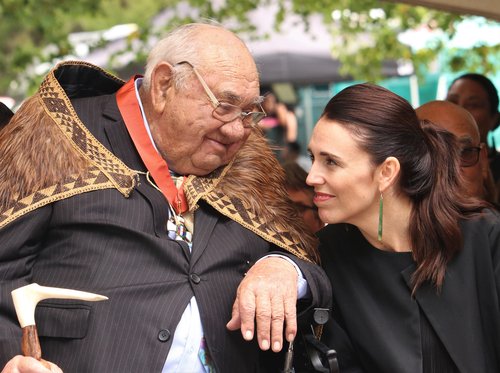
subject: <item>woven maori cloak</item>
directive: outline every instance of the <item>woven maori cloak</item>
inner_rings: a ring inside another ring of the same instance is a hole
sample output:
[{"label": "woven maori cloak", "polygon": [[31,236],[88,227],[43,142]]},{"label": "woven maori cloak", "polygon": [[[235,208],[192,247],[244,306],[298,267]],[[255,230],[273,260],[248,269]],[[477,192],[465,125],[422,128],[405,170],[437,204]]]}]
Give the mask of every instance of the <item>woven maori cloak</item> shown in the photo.
[{"label": "woven maori cloak", "polygon": [[[37,93],[27,100],[0,134],[0,228],[29,212],[47,204],[83,193],[114,187],[127,199],[134,190],[138,178],[137,171],[130,169],[96,139],[79,119],[69,98],[115,93],[125,82],[92,65],[82,62],[65,62],[57,66],[46,76]],[[288,200],[283,184],[284,173],[259,130],[254,130],[231,163],[203,177],[188,176],[184,188],[190,210],[195,210],[199,201],[204,200],[216,210],[267,240],[303,259],[317,260],[315,238],[304,229],[302,221]]]}]

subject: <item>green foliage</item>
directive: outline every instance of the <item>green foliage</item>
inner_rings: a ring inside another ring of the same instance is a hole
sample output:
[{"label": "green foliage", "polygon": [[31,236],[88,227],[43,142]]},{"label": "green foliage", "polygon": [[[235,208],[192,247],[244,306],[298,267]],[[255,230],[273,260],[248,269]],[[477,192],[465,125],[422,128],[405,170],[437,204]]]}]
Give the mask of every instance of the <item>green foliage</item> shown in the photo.
[{"label": "green foliage", "polygon": [[430,30],[442,29],[448,37],[453,37],[456,22],[463,20],[460,16],[402,4],[371,0],[325,0],[306,2],[299,0],[293,0],[293,11],[306,17],[315,12],[319,12],[323,14],[325,24],[330,25],[333,43],[332,48],[332,55],[342,63],[341,72],[358,80],[375,81],[382,79],[382,68],[384,61],[391,60],[412,61],[418,73],[427,68],[444,46],[443,43],[438,42],[428,46],[423,50],[415,51],[409,46],[399,41],[398,35],[407,30],[424,27]]},{"label": "green foliage", "polygon": [[484,74],[487,74],[498,71],[500,58],[500,45],[490,46],[479,45],[467,50],[463,49],[458,49],[454,48],[446,52],[446,60],[452,71],[473,71]]},{"label": "green foliage", "polygon": [[50,44],[58,45],[56,53],[61,55],[71,50],[70,46],[67,40],[67,34],[71,31],[69,15],[74,18],[83,10],[91,14],[98,10],[98,0],[90,0],[77,2],[62,0],[1,0],[0,5],[0,53],[2,57],[0,61],[0,69],[2,73],[0,79],[0,90],[4,90],[9,81],[23,71],[34,59],[42,61],[50,57],[53,51],[46,51],[44,47]]},{"label": "green foliage", "polygon": [[68,39],[68,34],[80,31],[89,31],[106,29],[116,24],[127,23],[136,23],[146,30],[152,17],[169,3],[164,2],[160,4],[155,0],[141,0],[140,2],[131,0],[0,0],[0,71],[0,93],[23,94],[28,84],[28,94],[40,83],[40,78],[32,68],[38,63],[47,62],[51,64],[56,59],[73,53],[73,48]]},{"label": "green foliage", "polygon": [[[138,25],[138,32],[129,37],[129,47],[134,51],[136,60],[141,64],[145,61],[147,50],[146,42],[152,34],[164,32],[175,24],[207,18],[230,23],[235,31],[254,32],[255,27],[248,18],[248,12],[262,5],[273,3],[279,6],[274,26],[277,31],[288,14],[296,14],[301,16],[307,28],[309,15],[320,13],[332,36],[332,55],[342,61],[342,73],[359,80],[376,81],[381,78],[383,62],[387,60],[404,60],[413,62],[417,72],[425,71],[444,49],[448,40],[454,35],[457,23],[464,18],[456,15],[398,3],[373,0],[222,0],[217,2],[205,0],[185,0],[195,12],[188,15],[177,14],[162,29],[152,29],[151,19],[163,9],[175,9],[180,4],[179,0],[12,0],[0,0],[0,70],[0,94],[13,92],[17,82],[18,90],[26,94],[25,84],[38,85],[40,79],[32,69],[37,63],[48,62],[51,66],[56,59],[74,53],[67,36],[71,32],[103,30],[117,24],[134,23]],[[479,45],[467,50],[451,50],[440,60],[452,71],[468,69],[485,73],[495,72],[494,62],[500,59],[500,46],[491,47]],[[407,30],[421,28],[443,31],[443,37],[430,43],[423,49],[415,50],[399,41],[398,35]],[[112,70],[119,54],[111,57],[109,65],[104,67]],[[93,47],[99,47],[102,43],[97,42]]]}]

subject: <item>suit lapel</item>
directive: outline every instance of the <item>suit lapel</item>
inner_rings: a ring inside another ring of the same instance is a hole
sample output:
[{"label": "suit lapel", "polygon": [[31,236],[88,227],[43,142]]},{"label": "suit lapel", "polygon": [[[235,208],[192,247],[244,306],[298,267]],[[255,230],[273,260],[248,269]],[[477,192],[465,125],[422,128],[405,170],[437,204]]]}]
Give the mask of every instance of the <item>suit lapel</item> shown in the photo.
[{"label": "suit lapel", "polygon": [[[450,263],[447,268],[443,287],[438,295],[434,286],[428,283],[423,284],[416,292],[415,297],[422,311],[428,319],[434,330],[460,371],[476,371],[477,365],[472,357],[482,356],[481,349],[481,342],[474,331],[480,330],[480,315],[477,314],[474,297],[469,297],[467,293],[468,286],[465,282],[465,275]],[[407,285],[411,289],[410,277],[416,268],[414,264],[401,272]]]},{"label": "suit lapel", "polygon": [[195,217],[193,242],[191,265],[192,268],[200,258],[203,253],[207,247],[210,237],[216,225],[218,218],[216,214],[211,214],[203,208],[198,208],[195,212]]},{"label": "suit lapel", "polygon": [[157,236],[161,237],[166,235],[167,231],[166,227],[169,214],[168,208],[168,204],[163,194],[154,188],[147,179],[144,174],[147,170],[138,153],[129,135],[117,105],[115,96],[113,94],[107,102],[103,109],[104,123],[104,129],[111,151],[127,165],[131,169],[141,172],[140,176],[140,181],[137,186],[136,189],[149,203],[153,211],[155,225],[154,229]]},{"label": "suit lapel", "polygon": [[144,172],[147,171],[128,133],[124,122],[121,116],[117,105],[115,96],[113,94],[104,106],[103,115],[106,119],[104,123],[104,129],[112,151],[120,159],[130,168]]}]

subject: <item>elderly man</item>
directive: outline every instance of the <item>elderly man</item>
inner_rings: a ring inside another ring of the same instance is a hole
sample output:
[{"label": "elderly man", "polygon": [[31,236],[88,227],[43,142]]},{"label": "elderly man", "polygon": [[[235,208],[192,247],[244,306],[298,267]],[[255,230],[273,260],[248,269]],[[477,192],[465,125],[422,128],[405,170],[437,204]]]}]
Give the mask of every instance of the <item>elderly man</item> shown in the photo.
[{"label": "elderly man", "polygon": [[478,128],[473,116],[466,110],[456,104],[446,101],[432,101],[422,105],[416,109],[417,114],[420,119],[426,119],[447,130],[454,134],[458,138],[461,148],[461,168],[465,183],[464,188],[467,193],[472,196],[494,202],[496,194],[494,190],[494,186],[491,174],[488,166],[487,151],[484,143],[480,142],[480,136]]},{"label": "elderly man", "polygon": [[36,318],[43,354],[52,369],[73,372],[250,372],[271,370],[263,361],[272,361],[277,355],[261,360],[259,350],[281,351],[285,340],[292,341],[297,331],[296,297],[303,298],[300,311],[305,312],[317,306],[328,306],[329,283],[315,263],[315,241],[294,217],[293,207],[288,204],[278,164],[263,138],[253,128],[263,116],[256,65],[243,42],[232,33],[216,25],[189,24],[174,30],[150,52],[144,78],[137,76],[125,83],[92,65],[79,62],[59,65],[47,76],[38,92],[22,106],[0,138],[0,363],[6,364],[5,372],[42,371],[42,366],[33,359],[19,356],[20,333],[9,292],[28,283],[90,291],[107,296],[109,300],[93,304],[79,301],[51,300],[38,304]]}]

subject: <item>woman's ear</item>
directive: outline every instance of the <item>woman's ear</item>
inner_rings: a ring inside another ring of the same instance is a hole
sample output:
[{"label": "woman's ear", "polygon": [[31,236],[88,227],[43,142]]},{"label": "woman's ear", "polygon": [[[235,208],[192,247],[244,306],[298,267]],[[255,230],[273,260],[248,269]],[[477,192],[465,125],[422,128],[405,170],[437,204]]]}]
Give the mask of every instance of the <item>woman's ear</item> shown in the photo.
[{"label": "woman's ear", "polygon": [[399,176],[400,170],[400,164],[398,159],[394,157],[389,157],[384,160],[384,162],[377,167],[377,173],[376,177],[378,178],[380,192],[383,192],[396,183]]},{"label": "woman's ear", "polygon": [[173,66],[166,62],[161,62],[157,64],[152,72],[151,79],[151,85],[150,90],[151,96],[151,100],[154,111],[158,114],[163,113],[165,106],[167,102],[167,95],[168,89],[172,87],[173,71]]}]

